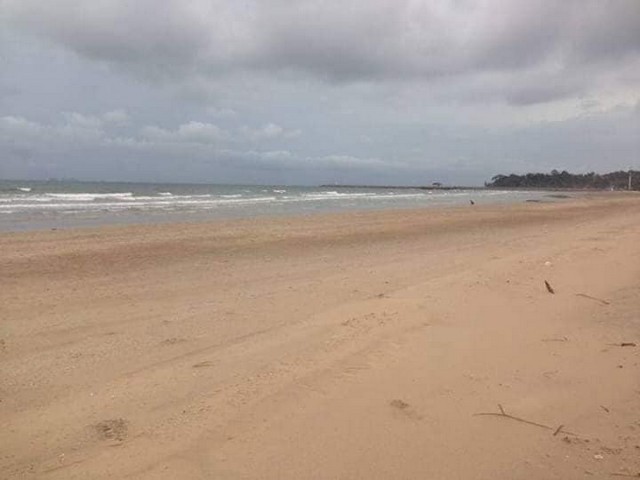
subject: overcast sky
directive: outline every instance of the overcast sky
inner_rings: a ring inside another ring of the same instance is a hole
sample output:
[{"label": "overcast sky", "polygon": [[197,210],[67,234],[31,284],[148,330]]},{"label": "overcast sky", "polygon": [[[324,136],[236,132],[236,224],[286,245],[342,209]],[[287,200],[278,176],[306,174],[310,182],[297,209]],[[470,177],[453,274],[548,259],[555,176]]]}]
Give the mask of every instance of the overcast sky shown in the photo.
[{"label": "overcast sky", "polygon": [[334,183],[423,184],[437,181],[460,184],[480,184],[498,173],[552,170],[599,171],[640,167],[640,0],[262,0],[0,0],[0,178],[74,177],[78,179],[230,183],[307,184]]}]

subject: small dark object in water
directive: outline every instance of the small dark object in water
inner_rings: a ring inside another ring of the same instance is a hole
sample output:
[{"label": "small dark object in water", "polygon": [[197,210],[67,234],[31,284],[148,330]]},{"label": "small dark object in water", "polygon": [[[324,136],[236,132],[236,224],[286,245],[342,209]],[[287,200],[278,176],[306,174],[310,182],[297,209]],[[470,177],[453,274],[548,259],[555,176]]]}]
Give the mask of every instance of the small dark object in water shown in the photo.
[{"label": "small dark object in water", "polygon": [[471,205],[475,205],[475,202],[473,200],[469,200],[470,204]]},{"label": "small dark object in water", "polygon": [[553,288],[551,286],[548,281],[544,281],[547,291],[552,294],[555,294],[555,292]]}]

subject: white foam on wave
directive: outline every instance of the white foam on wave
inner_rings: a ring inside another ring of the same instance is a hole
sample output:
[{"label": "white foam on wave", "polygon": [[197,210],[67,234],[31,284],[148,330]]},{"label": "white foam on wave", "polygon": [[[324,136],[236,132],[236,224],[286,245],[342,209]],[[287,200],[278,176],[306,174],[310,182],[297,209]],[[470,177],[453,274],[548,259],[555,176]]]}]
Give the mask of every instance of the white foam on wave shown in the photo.
[{"label": "white foam on wave", "polygon": [[130,192],[118,193],[41,193],[26,195],[15,190],[11,193],[0,194],[0,214],[29,215],[71,215],[78,214],[81,218],[83,214],[97,216],[105,212],[170,212],[243,211],[265,212],[272,206],[288,211],[312,208],[355,208],[359,205],[368,208],[376,207],[387,208],[391,206],[442,205],[466,202],[471,194],[475,200],[485,197],[496,195],[507,195],[517,193],[506,191],[463,191],[459,190],[443,191],[372,190],[366,191],[332,190],[293,190],[269,189],[262,192],[254,190],[246,194],[225,190],[221,192],[202,194],[159,192],[151,192],[137,196]]},{"label": "white foam on wave", "polygon": [[418,198],[428,198],[428,195],[424,193],[411,193],[413,194],[405,193],[393,193],[395,194],[390,194],[378,196],[378,198],[393,199],[397,199]]},{"label": "white foam on wave", "polygon": [[249,204],[256,204],[273,202],[279,199],[275,198],[277,197],[270,196],[268,197],[230,198],[220,199],[216,199],[207,203],[214,205],[229,205],[236,204],[234,205]]},{"label": "white foam on wave", "polygon": [[288,197],[295,200],[305,201],[312,200],[336,200],[356,198],[374,197],[379,196],[375,193],[365,192],[355,192],[347,193],[331,191],[326,192],[306,193],[302,194],[298,196]]},{"label": "white foam on wave", "polygon": [[59,199],[69,201],[77,201],[81,202],[86,201],[103,200],[116,199],[120,199],[124,200],[133,198],[133,192],[125,192],[123,193],[46,193],[45,196],[55,199]]},{"label": "white foam on wave", "polygon": [[238,195],[214,196],[210,195],[178,196],[165,197],[151,196],[132,197],[127,196],[111,197],[103,197],[103,201],[94,201],[92,196],[80,197],[74,194],[73,198],[56,196],[57,202],[50,199],[44,203],[36,201],[12,201],[6,204],[0,203],[0,211],[8,211],[9,207],[13,210],[32,211],[38,210],[67,212],[78,211],[119,211],[127,209],[154,210],[171,209],[183,207],[197,209],[202,208],[207,209],[224,206],[268,203],[277,200],[275,196],[253,197],[245,197]]},{"label": "white foam on wave", "polygon": [[16,194],[16,195],[0,197],[0,203],[12,203],[10,204],[19,203],[49,203],[53,201],[53,199],[40,196],[25,196],[20,194]]},{"label": "white foam on wave", "polygon": [[32,191],[32,188],[28,187],[19,187],[16,189],[22,192],[27,192],[27,193]]},{"label": "white foam on wave", "polygon": [[133,209],[158,210],[165,208],[177,208],[184,207],[192,209],[231,206],[254,205],[268,203],[288,204],[348,200],[364,200],[369,201],[403,199],[425,197],[430,196],[422,193],[403,194],[399,193],[347,192],[317,192],[300,194],[247,196],[240,194],[210,195],[134,196],[130,193],[104,194],[48,194],[29,197],[19,196],[0,198],[0,210],[5,210],[9,208],[32,211],[41,208],[48,211],[57,210],[94,210],[115,209],[120,210],[129,208]]}]

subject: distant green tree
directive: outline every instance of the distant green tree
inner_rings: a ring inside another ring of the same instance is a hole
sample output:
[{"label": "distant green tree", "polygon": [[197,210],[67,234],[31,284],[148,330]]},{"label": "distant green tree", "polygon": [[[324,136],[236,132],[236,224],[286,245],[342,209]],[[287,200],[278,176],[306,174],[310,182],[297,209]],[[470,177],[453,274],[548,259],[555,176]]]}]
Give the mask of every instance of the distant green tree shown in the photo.
[{"label": "distant green tree", "polygon": [[629,175],[631,173],[631,190],[640,190],[640,171],[619,171],[602,174],[591,172],[583,174],[572,174],[565,170],[561,172],[555,169],[548,173],[529,173],[522,175],[511,174],[507,175],[499,174],[492,177],[490,182],[486,182],[485,186],[492,188],[555,188],[578,189],[609,189],[624,190],[628,189]]}]

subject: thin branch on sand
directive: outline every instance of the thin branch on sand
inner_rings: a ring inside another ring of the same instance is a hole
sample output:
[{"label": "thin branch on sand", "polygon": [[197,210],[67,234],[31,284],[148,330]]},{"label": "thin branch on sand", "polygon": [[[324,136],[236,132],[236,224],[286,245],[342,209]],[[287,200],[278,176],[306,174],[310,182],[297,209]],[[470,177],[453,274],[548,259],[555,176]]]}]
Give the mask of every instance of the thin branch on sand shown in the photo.
[{"label": "thin branch on sand", "polygon": [[610,305],[610,302],[593,296],[581,293],[577,293],[574,295],[581,297],[593,300],[598,302],[604,305]]},{"label": "thin branch on sand", "polygon": [[556,428],[528,420],[508,414],[500,404],[497,405],[500,411],[499,413],[489,412],[483,412],[474,414],[474,416],[491,416],[502,417],[548,430],[553,431],[553,436],[557,436],[559,433],[563,433],[576,436],[576,434],[565,430],[563,430],[564,425],[560,425],[560,426]]},{"label": "thin branch on sand", "polygon": [[544,342],[567,342],[568,340],[569,339],[565,336],[564,336],[560,338],[545,338],[541,340]]}]

